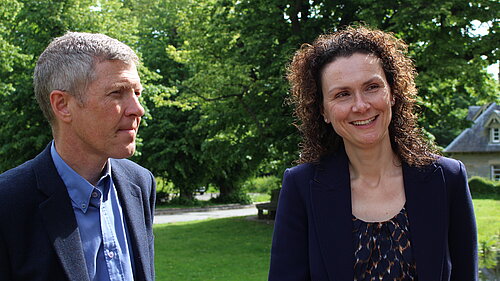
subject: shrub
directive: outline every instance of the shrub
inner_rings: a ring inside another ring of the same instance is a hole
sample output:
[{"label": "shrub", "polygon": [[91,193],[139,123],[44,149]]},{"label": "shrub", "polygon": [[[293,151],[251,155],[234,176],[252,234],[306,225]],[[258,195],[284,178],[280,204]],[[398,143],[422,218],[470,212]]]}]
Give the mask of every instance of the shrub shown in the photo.
[{"label": "shrub", "polygon": [[176,196],[177,197],[173,197],[167,204],[167,205],[172,206],[182,206],[191,207],[200,205],[198,200],[197,199],[193,199],[191,200],[187,198]]},{"label": "shrub", "polygon": [[473,196],[482,195],[493,195],[497,196],[499,195],[500,187],[500,182],[487,179],[482,177],[474,176],[469,179],[469,187]]},{"label": "shrub", "polygon": [[157,184],[156,191],[156,205],[162,205],[167,204],[170,199],[170,195],[176,193],[178,193],[177,192],[174,187],[172,182],[170,182],[160,177],[156,177],[155,179]]},{"label": "shrub", "polygon": [[281,180],[281,179],[275,176],[263,176],[261,177],[255,177],[251,178],[244,182],[242,188],[245,192],[258,193],[265,193],[270,194],[271,190],[277,189],[280,188]]},{"label": "shrub", "polygon": [[233,192],[225,196],[218,195],[220,196],[213,198],[210,199],[211,202],[219,204],[228,204],[232,203],[245,204],[251,204],[252,202],[251,198],[244,192],[240,190]]}]

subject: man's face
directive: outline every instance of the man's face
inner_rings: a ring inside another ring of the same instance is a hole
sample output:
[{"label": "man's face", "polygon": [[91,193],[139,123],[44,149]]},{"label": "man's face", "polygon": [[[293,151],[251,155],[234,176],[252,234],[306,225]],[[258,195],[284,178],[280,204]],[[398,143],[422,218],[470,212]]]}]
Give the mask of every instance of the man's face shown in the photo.
[{"label": "man's face", "polygon": [[69,104],[71,112],[71,132],[73,136],[71,142],[78,152],[92,157],[103,158],[125,158],[133,155],[135,148],[135,141],[141,118],[144,114],[144,110],[139,101],[142,88],[136,67],[134,63],[127,64],[121,61],[109,61],[98,62],[95,68],[95,79],[83,94],[83,104],[73,98]]}]

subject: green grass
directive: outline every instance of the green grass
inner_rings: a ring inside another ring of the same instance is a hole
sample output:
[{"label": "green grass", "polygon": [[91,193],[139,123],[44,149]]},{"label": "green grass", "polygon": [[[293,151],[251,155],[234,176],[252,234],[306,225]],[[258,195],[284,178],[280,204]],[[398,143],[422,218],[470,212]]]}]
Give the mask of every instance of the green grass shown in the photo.
[{"label": "green grass", "polygon": [[[155,263],[157,280],[180,281],[213,280],[243,280],[247,281],[258,280],[267,280],[273,225],[242,218],[220,219],[158,225],[154,226],[155,238]],[[496,266],[500,242],[500,202],[497,197],[482,196],[473,200],[477,220],[480,249],[480,268],[485,267],[492,268]],[[488,249],[485,254],[484,247]]]},{"label": "green grass", "polygon": [[478,228],[478,241],[486,241],[494,238],[498,239],[500,234],[500,201],[492,199],[474,199],[473,201],[476,217]]},{"label": "green grass", "polygon": [[155,237],[155,256],[156,280],[188,281],[203,280],[243,280],[247,281],[258,280],[266,280],[269,264],[269,258],[273,226],[265,223],[249,220],[245,218],[229,218],[225,219],[207,220],[202,221],[159,225],[154,227]]},{"label": "green grass", "polygon": [[500,200],[484,198],[473,199],[478,231],[479,251],[480,261],[479,267],[481,268],[485,267],[490,268],[498,267],[498,262],[497,257],[499,256],[500,240]]}]

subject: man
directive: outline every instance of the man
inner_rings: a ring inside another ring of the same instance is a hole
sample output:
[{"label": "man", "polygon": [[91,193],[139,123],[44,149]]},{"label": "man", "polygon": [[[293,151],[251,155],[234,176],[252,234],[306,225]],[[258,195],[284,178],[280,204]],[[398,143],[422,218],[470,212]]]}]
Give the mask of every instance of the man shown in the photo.
[{"label": "man", "polygon": [[154,280],[153,249],[153,236],[152,229],[156,182],[149,171],[128,160],[122,159],[134,155],[137,130],[144,110],[139,101],[142,89],[136,66],[138,59],[135,53],[126,45],[105,35],[70,32],[52,41],[38,60],[34,74],[35,95],[44,114],[51,126],[54,140],[35,158],[0,175],[0,280]]}]

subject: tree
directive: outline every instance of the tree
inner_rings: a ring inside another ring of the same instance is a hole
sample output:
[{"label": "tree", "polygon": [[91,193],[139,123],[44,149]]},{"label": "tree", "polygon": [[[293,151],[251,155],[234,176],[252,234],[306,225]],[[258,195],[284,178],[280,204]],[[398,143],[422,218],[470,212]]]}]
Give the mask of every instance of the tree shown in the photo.
[{"label": "tree", "polygon": [[32,86],[32,75],[36,60],[52,38],[63,35],[67,30],[93,32],[102,32],[132,45],[137,41],[134,35],[136,21],[130,10],[124,8],[120,0],[103,2],[71,0],[61,1],[54,1],[50,0],[32,1],[3,0],[1,8],[3,13],[0,24],[0,37],[3,51],[0,57],[5,63],[2,72],[2,86],[8,89],[0,95],[0,114],[4,117],[0,127],[0,171],[6,170],[34,157],[51,140],[51,131],[35,101]]},{"label": "tree", "polygon": [[[417,66],[421,123],[442,147],[468,125],[464,118],[469,105],[498,100],[498,84],[485,71],[485,66],[499,61],[498,44],[500,2],[491,0],[449,0],[433,2],[418,0],[379,1],[371,0],[328,1],[320,0],[189,0],[133,1],[43,0],[37,1],[3,0],[0,21],[0,89],[0,113],[5,121],[0,124],[0,170],[5,170],[33,157],[51,138],[47,124],[33,99],[31,76],[36,59],[51,39],[69,30],[103,32],[136,48],[142,57],[141,76],[145,88],[144,101],[149,109],[149,117],[141,128],[140,135],[144,140],[135,159],[159,175],[173,181],[185,198],[190,199],[195,186],[210,183],[219,187],[223,198],[237,198],[240,183],[249,176],[260,173],[273,173],[278,175],[298,157],[299,135],[293,124],[292,108],[286,104],[288,89],[286,67],[294,52],[304,43],[309,43],[320,34],[338,29],[349,24],[363,22],[370,26],[392,32],[409,44],[409,51]],[[489,33],[480,35],[474,33],[475,23],[489,24]]]},{"label": "tree", "polygon": [[[293,53],[302,43],[310,42],[318,35],[353,23],[364,22],[370,26],[392,32],[409,44],[410,55],[414,58],[420,75],[417,82],[420,89],[421,121],[426,130],[435,135],[438,144],[445,145],[464,128],[468,125],[464,118],[469,105],[496,100],[499,85],[484,71],[487,65],[498,61],[498,17],[499,3],[495,1],[481,1],[467,2],[455,0],[436,2],[402,0],[397,2],[383,1],[261,1],[257,0],[235,1],[194,1],[186,12],[184,24],[178,31],[186,43],[178,49],[189,54],[186,66],[190,68],[192,75],[182,85],[192,90],[185,95],[202,103],[210,119],[217,120],[225,131],[244,124],[249,132],[254,132],[262,145],[251,154],[266,153],[268,147],[282,143],[282,136],[293,136],[286,146],[281,146],[276,155],[294,155],[296,136],[287,124],[291,124],[290,110],[281,105],[286,96],[285,66]],[[489,35],[474,35],[473,21],[490,23]],[[224,108],[224,116],[220,115],[220,108]]]},{"label": "tree", "polygon": [[141,128],[141,137],[147,140],[143,144],[138,162],[147,167],[157,176],[169,179],[180,192],[181,198],[188,201],[192,201],[195,188],[206,184],[207,171],[201,156],[203,154],[201,144],[206,136],[204,130],[197,125],[200,115],[196,109],[188,105],[175,102],[172,97],[178,93],[174,88],[167,88],[163,86],[148,86],[145,91],[146,95],[145,100],[146,105],[150,110],[150,114],[153,118],[147,120],[147,126]]}]

